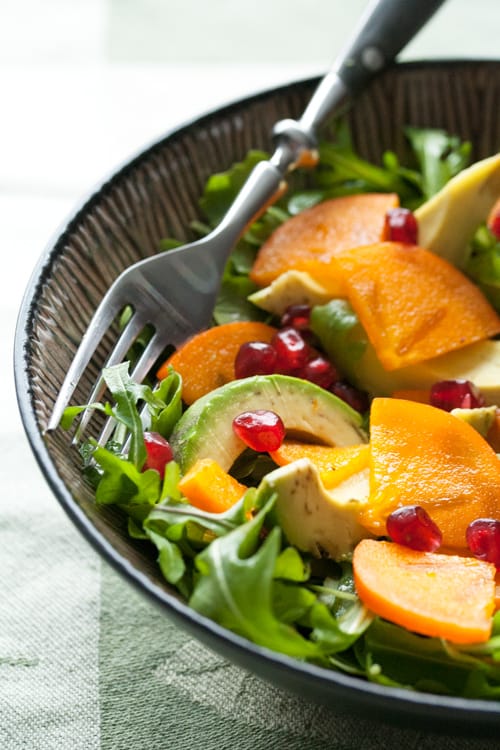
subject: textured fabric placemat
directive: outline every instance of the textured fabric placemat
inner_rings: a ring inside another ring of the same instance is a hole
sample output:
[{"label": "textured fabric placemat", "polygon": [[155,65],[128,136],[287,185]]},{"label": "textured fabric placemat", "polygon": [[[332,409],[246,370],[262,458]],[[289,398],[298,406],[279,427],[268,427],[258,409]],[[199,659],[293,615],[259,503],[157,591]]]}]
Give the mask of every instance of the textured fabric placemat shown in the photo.
[{"label": "textured fabric placemat", "polygon": [[124,581],[100,559],[71,524],[51,494],[31,456],[23,435],[14,439],[0,438],[0,453],[5,471],[0,508],[0,750],[229,750],[400,750],[488,750],[499,747],[496,740],[465,740],[451,736],[436,736],[412,730],[397,729],[358,717],[346,717],[278,689],[231,664],[172,625],[163,612]]}]

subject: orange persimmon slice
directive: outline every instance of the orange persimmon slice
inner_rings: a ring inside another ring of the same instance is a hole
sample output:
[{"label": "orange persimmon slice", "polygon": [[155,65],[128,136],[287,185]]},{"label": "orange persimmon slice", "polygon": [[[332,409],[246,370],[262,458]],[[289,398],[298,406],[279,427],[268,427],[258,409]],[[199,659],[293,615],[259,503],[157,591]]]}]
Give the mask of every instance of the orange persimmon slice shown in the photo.
[{"label": "orange persimmon slice", "polygon": [[385,369],[392,370],[421,362],[490,337],[500,332],[500,318],[475,284],[449,262],[421,247],[392,242],[384,242],[343,252],[333,260],[341,273],[347,296],[376,351],[378,357]]},{"label": "orange persimmon slice", "polygon": [[375,398],[372,403],[370,419],[370,500],[361,513],[360,522],[376,535],[386,534],[386,518],[399,506],[418,505],[424,508],[439,527],[443,535],[443,546],[457,550],[466,548],[466,530],[471,521],[479,517],[500,518],[500,461],[491,446],[471,425],[447,412],[422,403],[390,398]]},{"label": "orange persimmon slice", "polygon": [[368,467],[370,447],[368,443],[349,446],[328,446],[301,442],[289,439],[284,441],[278,450],[270,453],[271,458],[280,466],[285,465],[302,458],[308,458],[319,470],[323,483],[327,489],[332,489],[345,480]]},{"label": "orange persimmon slice", "polygon": [[234,364],[235,358],[241,345],[251,341],[261,341],[269,343],[277,329],[263,323],[250,321],[235,321],[211,328],[196,335],[190,339],[172,354],[157,372],[157,377],[162,380],[168,373],[168,367],[172,366],[182,377],[182,397],[185,403],[189,405],[205,394],[235,379]]},{"label": "orange persimmon slice", "polygon": [[396,194],[367,193],[330,199],[316,205],[291,218],[275,230],[260,249],[250,274],[251,279],[259,286],[266,286],[284,272],[293,269],[307,271],[323,283],[332,257],[341,250],[373,243],[385,238],[385,216],[387,211],[399,205],[399,200]]},{"label": "orange persimmon slice", "polygon": [[495,568],[493,564],[468,557],[417,551],[389,542],[364,539],[355,547],[353,558],[354,583],[361,601],[374,613],[412,631],[423,635],[443,638],[455,643],[467,644],[485,642],[490,638],[495,600]]},{"label": "orange persimmon slice", "polygon": [[180,480],[178,484],[179,489],[192,505],[207,512],[218,513],[226,511],[241,499],[247,488],[226,472],[214,459],[199,459]]}]

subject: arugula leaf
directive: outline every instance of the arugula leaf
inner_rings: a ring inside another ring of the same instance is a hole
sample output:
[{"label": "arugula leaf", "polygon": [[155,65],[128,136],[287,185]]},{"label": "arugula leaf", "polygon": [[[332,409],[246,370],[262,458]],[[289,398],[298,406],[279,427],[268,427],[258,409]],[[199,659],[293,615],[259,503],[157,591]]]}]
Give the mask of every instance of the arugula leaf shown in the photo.
[{"label": "arugula leaf", "polygon": [[146,451],[144,443],[142,421],[137,408],[137,401],[145,397],[148,386],[138,384],[129,376],[129,361],[114,366],[103,369],[103,377],[116,403],[113,409],[113,414],[120,423],[125,426],[130,433],[130,445],[128,457],[137,468],[141,469],[146,458]]},{"label": "arugula leaf", "polygon": [[345,651],[357,641],[371,623],[371,618],[364,607],[359,602],[351,609],[356,616],[348,619],[337,618],[324,604],[318,601],[311,609],[306,622],[312,628],[311,639],[315,641],[324,653],[332,654]]},{"label": "arugula leaf", "polygon": [[375,682],[424,691],[472,697],[498,697],[500,693],[500,665],[466,655],[440,639],[420,636],[379,618],[375,618],[362,641],[358,641],[355,647],[360,663],[364,668],[368,679]]},{"label": "arugula leaf", "polygon": [[85,405],[75,405],[66,407],[61,418],[60,425],[64,430],[70,430],[76,417],[88,409],[92,409],[97,411],[101,411],[109,416],[113,416],[113,412],[111,406],[108,404],[102,404],[98,402]]},{"label": "arugula leaf", "polygon": [[182,380],[180,375],[171,367],[169,367],[169,374],[159,384],[155,389],[151,391],[147,388],[144,392],[144,397],[148,405],[151,416],[151,421],[150,430],[160,433],[163,437],[168,438],[182,414]]},{"label": "arugula leaf", "polygon": [[402,203],[413,200],[420,195],[420,190],[416,186],[418,182],[416,175],[408,170],[401,170],[396,159],[388,160],[383,168],[363,159],[348,146],[337,143],[321,143],[319,149],[320,160],[318,167],[317,184],[325,190],[325,197],[336,197],[341,195],[368,192],[394,192],[399,194]]},{"label": "arugula leaf", "polygon": [[278,620],[286,624],[291,625],[302,621],[306,618],[309,611],[316,604],[316,598],[313,592],[304,586],[291,585],[283,581],[275,581],[272,586],[272,609]]},{"label": "arugula leaf", "polygon": [[120,506],[137,520],[141,520],[158,501],[160,494],[160,474],[154,470],[149,470],[142,472],[131,462],[100,446],[96,446],[93,455],[95,460],[102,469],[103,473],[96,490],[96,502],[102,504],[116,504]]},{"label": "arugula leaf", "polygon": [[471,253],[465,271],[470,278],[478,285],[495,309],[500,312],[500,240],[483,224],[477,231],[471,243]]},{"label": "arugula leaf", "polygon": [[166,537],[149,530],[147,535],[157,548],[159,553],[157,560],[161,571],[166,580],[173,585],[179,584],[186,571],[186,566],[182,552],[177,545],[169,541]]},{"label": "arugula leaf", "polygon": [[303,582],[308,580],[310,576],[310,566],[304,561],[296,548],[290,546],[285,548],[278,556],[276,562],[273,575],[275,579],[284,579],[295,582]]},{"label": "arugula leaf", "polygon": [[224,626],[262,646],[300,658],[320,658],[322,653],[320,648],[299,634],[294,628],[278,619],[273,609],[273,574],[281,545],[281,530],[275,526],[260,545],[260,536],[265,520],[275,501],[275,495],[254,518],[227,535],[212,542],[195,560],[200,574],[189,602],[195,610]]},{"label": "arugula leaf", "polygon": [[258,289],[255,284],[245,275],[234,274],[229,263],[224,273],[218,297],[213,313],[214,322],[218,325],[230,322],[239,321],[246,321],[250,320],[263,321],[267,319],[268,315],[248,300],[248,296]]},{"label": "arugula leaf", "polygon": [[219,536],[227,534],[244,521],[246,509],[244,498],[225,513],[219,514],[208,513],[189,505],[181,496],[177,486],[179,471],[178,465],[171,461],[166,468],[161,500],[150,512],[143,522],[142,526],[146,535],[158,549],[160,569],[166,580],[176,586],[185,597],[189,599],[193,586],[193,560],[200,549],[206,546]]},{"label": "arugula leaf", "polygon": [[181,475],[180,466],[176,461],[172,460],[165,465],[163,483],[159,502],[165,501],[169,499],[178,502],[182,500],[182,496],[178,486]]},{"label": "arugula leaf", "polygon": [[227,171],[214,174],[209,178],[205,186],[204,192],[199,202],[200,207],[212,227],[219,224],[231,204],[242,187],[248,176],[257,163],[270,157],[267,153],[257,150],[250,150],[243,161],[235,164]]},{"label": "arugula leaf", "polygon": [[244,499],[224,513],[208,513],[192,506],[183,499],[177,500],[170,498],[155,505],[142,525],[147,532],[152,531],[174,541],[185,540],[191,553],[196,554],[193,550],[195,546],[204,546],[219,536],[227,534],[239,526],[244,521]]},{"label": "arugula leaf", "polygon": [[421,186],[424,199],[428,199],[436,193],[454,176],[469,164],[472,145],[468,142],[461,142],[457,136],[450,135],[445,131],[437,129],[406,127],[405,133],[416,156],[421,174]]},{"label": "arugula leaf", "polygon": [[366,334],[360,323],[356,314],[347,300],[339,299],[333,299],[324,305],[314,306],[311,312],[310,327],[313,333],[317,336],[328,356],[345,375],[352,378],[354,366],[364,354],[368,342]]}]

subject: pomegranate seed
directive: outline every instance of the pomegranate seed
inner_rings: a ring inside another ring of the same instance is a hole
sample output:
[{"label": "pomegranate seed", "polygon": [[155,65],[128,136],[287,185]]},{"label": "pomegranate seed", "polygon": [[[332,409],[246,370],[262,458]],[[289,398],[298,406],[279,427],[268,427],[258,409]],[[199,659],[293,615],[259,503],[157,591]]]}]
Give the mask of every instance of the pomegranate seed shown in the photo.
[{"label": "pomegranate seed", "polygon": [[153,469],[159,472],[163,478],[166,464],[170,462],[173,458],[173,453],[169,443],[165,438],[158,433],[154,432],[144,432],[144,439],[147,456],[142,470]]},{"label": "pomegranate seed", "polygon": [[263,374],[263,375],[270,374],[276,371],[277,356],[276,351],[272,345],[264,342],[257,341],[253,341],[242,344],[236,356],[234,365],[236,378],[243,378]]},{"label": "pomegranate seed", "polygon": [[311,355],[311,351],[309,346],[299,331],[293,328],[289,327],[281,330],[274,334],[271,342],[276,351],[277,357],[277,371],[285,374],[301,368],[306,364]]},{"label": "pomegranate seed", "polygon": [[311,310],[310,306],[306,304],[295,304],[287,307],[281,319],[281,326],[284,328],[291,327],[301,331],[307,331],[309,327]]},{"label": "pomegranate seed", "polygon": [[489,225],[490,230],[495,237],[500,241],[500,210],[494,214],[492,219],[490,220]]},{"label": "pomegranate seed", "polygon": [[328,360],[321,356],[317,356],[308,362],[297,373],[298,376],[315,384],[325,389],[329,389],[338,378],[338,374],[336,370]]},{"label": "pomegranate seed", "polygon": [[431,405],[446,411],[450,411],[456,408],[470,409],[484,406],[485,401],[479,390],[472,382],[465,380],[447,380],[437,382],[431,387],[430,396],[430,401]]},{"label": "pomegranate seed", "polygon": [[432,552],[438,549],[442,542],[442,534],[439,528],[422,507],[416,505],[400,507],[388,516],[386,523],[387,533],[394,542],[408,547],[415,550]]},{"label": "pomegranate seed", "polygon": [[390,241],[399,242],[407,244],[417,244],[418,238],[418,226],[417,221],[414,215],[409,209],[399,207],[387,211],[385,219],[385,228],[387,237]]},{"label": "pomegranate seed", "polygon": [[368,394],[342,381],[335,381],[329,390],[344,401],[355,410],[361,413],[363,413],[369,409],[369,401]]},{"label": "pomegranate seed", "polygon": [[494,519],[480,518],[471,522],[466,531],[466,540],[469,547],[474,556],[480,559],[493,563],[498,568],[500,568],[500,521]]},{"label": "pomegranate seed", "polygon": [[267,451],[271,452],[277,450],[281,445],[285,436],[285,428],[282,419],[275,413],[269,410],[257,410],[242,413],[233,419],[233,431],[246,445],[256,451],[261,452]]}]

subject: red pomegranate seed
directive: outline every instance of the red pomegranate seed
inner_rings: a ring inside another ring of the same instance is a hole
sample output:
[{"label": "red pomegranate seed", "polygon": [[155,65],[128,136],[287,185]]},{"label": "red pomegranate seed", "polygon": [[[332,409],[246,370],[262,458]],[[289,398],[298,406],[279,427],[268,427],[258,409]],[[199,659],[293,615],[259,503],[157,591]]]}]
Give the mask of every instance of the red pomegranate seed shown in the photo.
[{"label": "red pomegranate seed", "polygon": [[233,431],[247,446],[258,452],[273,451],[277,450],[281,445],[285,436],[285,428],[282,420],[276,413],[269,410],[257,410],[242,413],[233,419]]},{"label": "red pomegranate seed", "polygon": [[311,349],[299,331],[293,328],[289,327],[281,330],[274,334],[271,343],[276,351],[277,357],[277,371],[283,373],[290,373],[303,367],[307,362],[311,354]]},{"label": "red pomegranate seed", "polygon": [[321,356],[316,356],[307,363],[296,375],[315,384],[325,389],[329,389],[338,378],[338,374],[336,370],[328,360]]},{"label": "red pomegranate seed", "polygon": [[432,552],[438,549],[442,542],[442,534],[439,528],[422,507],[415,505],[400,507],[388,516],[386,523],[387,533],[394,542],[408,547],[415,550]]},{"label": "red pomegranate seed", "polygon": [[495,237],[500,241],[500,211],[497,211],[489,223],[490,230]]},{"label": "red pomegranate seed", "polygon": [[399,207],[391,209],[386,213],[385,222],[386,235],[390,241],[399,242],[407,244],[417,244],[418,240],[418,226],[417,221],[414,215],[409,209]]},{"label": "red pomegranate seed", "polygon": [[253,341],[242,344],[236,356],[234,365],[236,378],[243,378],[261,374],[263,375],[270,374],[276,371],[277,353],[272,345],[264,342],[257,341]]},{"label": "red pomegranate seed", "polygon": [[430,396],[430,404],[446,411],[450,411],[456,408],[470,409],[484,406],[485,401],[479,390],[472,382],[465,380],[447,380],[437,382],[431,387]]},{"label": "red pomegranate seed", "polygon": [[311,310],[310,306],[306,304],[295,304],[287,307],[281,318],[281,326],[284,328],[291,327],[301,331],[307,331],[309,327]]},{"label": "red pomegranate seed", "polygon": [[356,388],[342,381],[335,381],[329,389],[332,393],[344,401],[355,410],[361,413],[363,413],[367,411],[369,407],[369,399],[367,393]]},{"label": "red pomegranate seed", "polygon": [[471,522],[466,531],[466,540],[470,550],[475,557],[493,563],[498,568],[500,568],[500,520],[484,518],[480,518]]},{"label": "red pomegranate seed", "polygon": [[166,464],[170,462],[173,458],[173,453],[169,443],[165,438],[158,433],[154,432],[144,432],[144,439],[147,456],[143,467],[143,471],[150,469],[155,469],[163,478]]}]

